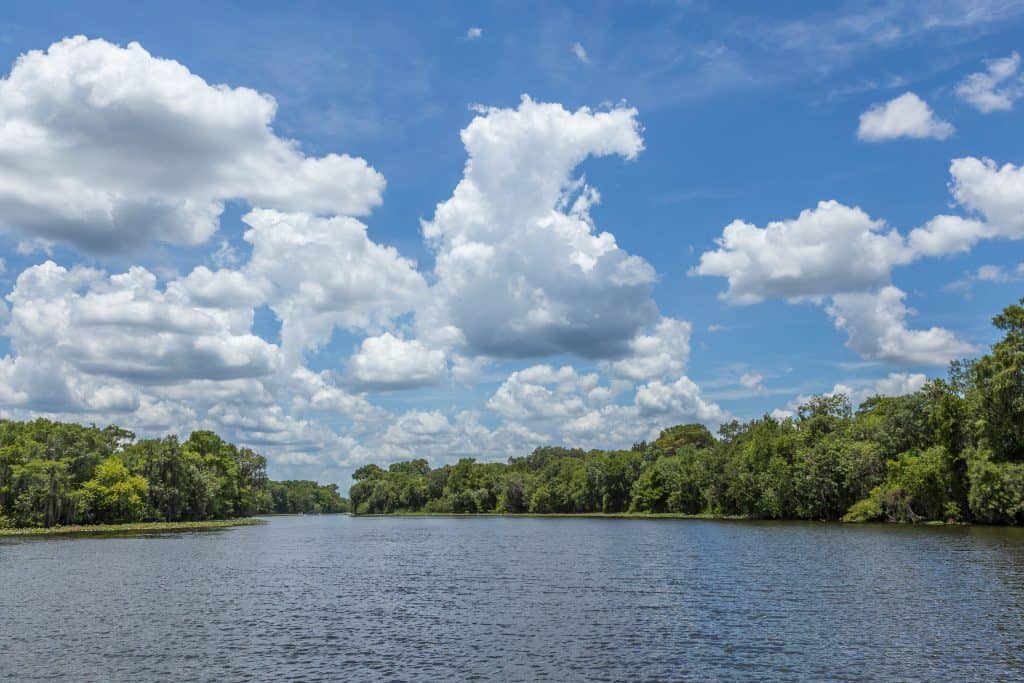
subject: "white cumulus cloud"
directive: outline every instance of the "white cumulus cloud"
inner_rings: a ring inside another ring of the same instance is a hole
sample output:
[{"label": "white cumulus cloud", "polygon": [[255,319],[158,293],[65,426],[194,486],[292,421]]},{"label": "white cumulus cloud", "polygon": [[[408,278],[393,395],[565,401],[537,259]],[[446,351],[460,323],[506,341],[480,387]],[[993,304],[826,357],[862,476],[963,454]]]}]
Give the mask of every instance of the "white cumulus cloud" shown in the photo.
[{"label": "white cumulus cloud", "polygon": [[1018,73],[1021,61],[1020,54],[1015,51],[1008,57],[986,61],[986,71],[968,75],[957,87],[955,93],[962,99],[983,113],[998,111],[1007,111],[1012,109],[1014,102],[1024,95],[1024,79]]},{"label": "white cumulus cloud", "polygon": [[7,78],[0,80],[0,227],[30,239],[65,242],[87,250],[102,252],[140,246],[152,241],[191,245],[203,243],[216,231],[225,200],[242,199],[256,206],[328,214],[363,215],[380,202],[385,179],[363,160],[345,155],[305,156],[296,142],[278,137],[270,128],[277,109],[274,98],[251,89],[209,84],[176,61],[154,57],[135,42],[123,48],[106,41],[77,36],[52,44],[47,51],[30,51],[19,58]]},{"label": "white cumulus cloud", "polygon": [[845,330],[849,335],[848,346],[864,358],[906,365],[942,365],[975,351],[974,347],[958,339],[954,333],[941,327],[933,327],[922,330],[907,329],[906,319],[912,312],[904,304],[905,293],[891,285],[874,292],[860,292],[834,295],[827,311],[834,317],[836,327]]},{"label": "white cumulus cloud", "polygon": [[447,366],[444,351],[429,349],[417,340],[404,340],[386,332],[382,335],[364,338],[358,352],[349,359],[348,368],[357,385],[363,389],[377,390],[402,389],[435,384],[447,376]]},{"label": "white cumulus cloud", "polygon": [[753,304],[768,298],[783,298],[791,301],[810,300],[823,304],[835,320],[836,326],[849,334],[848,347],[865,358],[898,364],[943,364],[974,349],[945,328],[935,327],[925,330],[911,330],[905,325],[909,312],[902,303],[904,293],[890,284],[892,269],[952,243],[951,231],[916,235],[909,241],[863,211],[830,200],[801,213],[797,219],[771,222],[764,229],[738,220],[725,227],[716,250],[705,252],[691,274],[726,277],[730,285],[721,298],[736,304]]},{"label": "white cumulus cloud", "polygon": [[68,270],[50,261],[22,272],[8,300],[11,304],[11,319],[6,329],[21,360],[40,354],[51,355],[85,373],[146,384],[174,383],[192,379],[228,379],[264,376],[273,373],[280,361],[277,348],[250,333],[252,306],[240,310],[191,302],[182,295],[185,289],[158,290],[156,276],[141,267],[132,267],[128,272],[111,276],[96,270],[77,268]]},{"label": "white cumulus cloud", "polygon": [[646,381],[670,375],[680,375],[685,369],[690,353],[690,340],[692,325],[685,321],[664,317],[649,332],[639,334],[629,342],[629,356],[609,363],[609,368],[613,376],[634,381]]},{"label": "white cumulus cloud", "polygon": [[377,244],[368,238],[366,225],[351,217],[318,218],[305,213],[286,214],[270,210],[254,210],[242,218],[250,227],[243,238],[253,246],[252,258],[242,269],[246,276],[267,290],[267,301],[281,321],[282,351],[291,365],[299,364],[305,351],[318,348],[329,340],[336,326],[351,330],[373,330],[386,326],[393,317],[413,310],[426,294],[426,283],[413,262],[401,256],[395,248]]},{"label": "white cumulus cloud", "polygon": [[887,102],[873,105],[861,115],[857,135],[860,140],[871,142],[879,142],[902,138],[945,140],[955,132],[954,127],[949,123],[938,118],[926,102],[921,99],[913,92],[907,92]]},{"label": "white cumulus cloud", "polygon": [[644,148],[634,109],[621,108],[597,112],[584,107],[572,113],[559,104],[538,103],[524,96],[517,109],[482,109],[461,135],[469,157],[453,196],[437,206],[433,219],[423,224],[424,235],[436,253],[435,282],[431,289],[432,303],[416,313],[421,337],[446,329],[462,339],[469,356],[530,357],[567,353],[590,357],[622,356],[638,331],[657,320],[657,309],[650,295],[656,274],[647,262],[620,249],[613,235],[596,229],[589,210],[599,199],[598,192],[571,174],[587,157],[614,155],[632,159]]},{"label": "white cumulus cloud", "polygon": [[859,207],[849,207],[835,201],[821,201],[815,208],[802,211],[796,219],[769,222],[764,229],[738,219],[725,227],[716,250],[703,253],[699,265],[691,272],[697,275],[726,277],[730,286],[723,296],[729,303],[752,304],[768,298],[818,297],[838,292],[859,291],[887,283],[893,266],[909,262],[913,255],[897,232],[886,228],[884,221],[873,219]]}]

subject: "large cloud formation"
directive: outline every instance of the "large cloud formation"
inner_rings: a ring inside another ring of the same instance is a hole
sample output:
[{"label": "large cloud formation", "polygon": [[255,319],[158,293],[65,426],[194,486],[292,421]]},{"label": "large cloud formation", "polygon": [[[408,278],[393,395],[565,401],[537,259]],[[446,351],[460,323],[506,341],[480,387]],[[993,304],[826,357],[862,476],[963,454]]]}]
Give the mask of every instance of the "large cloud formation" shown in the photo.
[{"label": "large cloud formation", "polygon": [[304,352],[325,344],[336,327],[352,330],[374,330],[387,325],[392,318],[412,310],[426,296],[426,284],[413,262],[401,256],[395,248],[379,245],[368,238],[366,225],[351,217],[318,218],[307,213],[285,213],[257,208],[242,218],[250,227],[243,238],[253,246],[251,259],[241,269],[245,277],[267,290],[267,301],[282,323],[282,345],[286,358],[293,366],[300,363]]},{"label": "large cloud formation", "polygon": [[12,305],[7,331],[13,340],[15,349],[22,357],[37,353],[58,354],[82,372],[145,384],[177,383],[193,379],[231,379],[269,375],[279,362],[277,348],[251,333],[251,310],[210,307],[190,300],[185,286],[158,291],[156,276],[139,266],[112,277],[93,269],[75,268],[70,271],[49,261],[23,271],[8,299]]},{"label": "large cloud formation", "polygon": [[951,331],[937,326],[922,330],[907,329],[906,318],[910,312],[904,304],[905,293],[890,284],[876,291],[835,294],[827,310],[834,318],[836,327],[847,331],[849,335],[848,346],[864,358],[902,365],[943,365],[974,350],[971,345],[960,340]]},{"label": "large cloud formation", "polygon": [[[68,245],[101,264],[114,253],[151,244],[202,245],[218,231],[224,203],[238,199],[244,207],[245,246],[218,248],[208,263],[179,276],[154,267],[91,268],[48,261],[25,268],[0,307],[0,321],[11,350],[0,362],[0,414],[19,418],[34,414],[123,424],[149,434],[209,427],[268,452],[275,464],[306,476],[332,478],[358,463],[404,456],[504,458],[548,442],[580,446],[626,446],[670,423],[700,421],[713,425],[731,417],[687,376],[693,327],[684,320],[661,315],[651,295],[658,275],[646,260],[628,253],[594,219],[601,196],[579,170],[592,157],[637,158],[645,146],[635,108],[572,109],[523,97],[516,107],[478,109],[460,135],[467,155],[462,178],[421,227],[435,263],[429,271],[374,238],[363,217],[380,203],[385,179],[363,160],[342,154],[311,156],[274,132],[275,101],[251,89],[210,84],[175,61],[156,58],[134,43],[124,47],[76,36],[21,57],[0,85],[0,228],[27,241]],[[968,216],[929,222],[906,239],[860,209],[830,201],[764,228],[737,221],[726,229],[717,249],[704,255],[695,273],[729,278],[725,300],[744,305],[772,297],[818,300],[849,335],[849,347],[868,358],[899,363],[932,363],[965,347],[943,329],[907,330],[904,294],[889,282],[893,267],[987,237],[1020,237],[1018,169],[963,159],[954,169],[954,194]],[[465,392],[479,405],[441,410],[403,404],[486,371],[494,389]],[[280,324],[280,341],[254,323],[269,310]]]},{"label": "large cloud formation", "polygon": [[[657,275],[647,262],[620,249],[611,233],[597,228],[590,212],[601,196],[576,170],[590,157],[615,156],[631,161],[644,149],[636,109],[573,110],[523,97],[517,108],[480,108],[461,134],[468,155],[462,180],[422,228],[436,263],[427,275],[395,249],[375,242],[360,217],[380,203],[385,180],[363,160],[337,154],[311,158],[271,129],[277,105],[270,96],[249,89],[210,84],[177,62],[154,57],[136,43],[124,47],[76,36],[22,56],[0,86],[0,228],[30,242],[70,246],[99,260],[154,243],[202,245],[217,231],[225,201],[242,200],[246,253],[222,244],[211,257],[218,270],[200,264],[182,277],[134,266],[120,272],[43,262],[21,273],[0,314],[12,352],[0,361],[0,413],[16,417],[42,413],[60,418],[118,422],[147,434],[209,427],[268,452],[279,466],[306,468],[308,476],[372,459],[418,455],[504,457],[543,443],[620,444],[651,436],[667,420],[719,421],[728,417],[684,375],[690,352],[690,323],[661,316],[650,294]],[[597,360],[595,372],[541,365],[510,371],[481,409],[388,411],[369,400],[376,392],[409,390],[467,378],[507,359],[553,355]],[[308,365],[342,331],[355,337],[355,352],[325,368]],[[269,341],[253,331],[258,310],[269,309],[280,323],[280,342]]]},{"label": "large cloud formation", "polygon": [[0,81],[0,226],[28,238],[65,241],[92,252],[140,246],[153,240],[190,245],[203,243],[216,231],[224,200],[243,199],[256,206],[324,214],[363,215],[380,202],[385,179],[363,160],[345,155],[306,157],[295,142],[278,137],[270,127],[277,109],[274,99],[251,89],[209,84],[177,62],[153,57],[136,42],[122,48],[105,41],[78,36],[21,56],[7,78]]},{"label": "large cloud formation", "polygon": [[912,231],[909,238],[912,248],[918,253],[934,256],[969,251],[979,240],[1001,238],[1015,240],[1024,239],[1024,168],[1010,163],[1000,166],[993,160],[986,158],[965,157],[952,160],[950,167],[950,189],[957,204],[963,208],[967,216],[953,215],[936,216],[923,226]]},{"label": "large cloud formation", "polygon": [[864,358],[902,365],[941,365],[974,349],[945,328],[933,327],[926,330],[909,330],[906,320],[911,312],[902,302],[906,294],[890,283],[893,268],[942,250],[933,246],[940,238],[915,234],[909,240],[857,207],[849,207],[835,201],[821,201],[816,208],[802,211],[797,219],[773,221],[763,228],[737,220],[725,227],[715,250],[704,252],[691,275],[727,277],[728,288],[720,297],[733,304],[750,305],[774,297],[792,301],[809,300],[823,303],[838,327],[849,335],[847,346]]},{"label": "large cloud formation", "polygon": [[769,222],[764,228],[738,220],[726,225],[718,241],[718,249],[704,253],[693,273],[698,275],[727,277],[729,286],[722,298],[739,305],[757,303],[767,298],[791,298],[818,297],[840,292],[859,291],[887,284],[892,266],[909,262],[913,255],[896,231],[887,229],[883,221],[873,219],[858,207],[848,207],[836,201],[821,201],[815,208],[802,211],[796,219]]},{"label": "large cloud formation", "polygon": [[619,108],[596,112],[584,107],[572,113],[558,104],[538,103],[524,96],[517,109],[482,109],[461,135],[468,155],[463,176],[451,198],[437,206],[433,220],[423,223],[424,234],[436,251],[434,305],[420,316],[430,329],[456,328],[471,353],[502,357],[534,357],[568,352],[591,357],[607,357],[623,354],[638,330],[658,318],[650,293],[656,274],[647,262],[620,249],[611,233],[596,231],[589,208],[600,200],[597,190],[571,174],[587,157],[617,155],[631,160],[644,148],[634,108]]}]

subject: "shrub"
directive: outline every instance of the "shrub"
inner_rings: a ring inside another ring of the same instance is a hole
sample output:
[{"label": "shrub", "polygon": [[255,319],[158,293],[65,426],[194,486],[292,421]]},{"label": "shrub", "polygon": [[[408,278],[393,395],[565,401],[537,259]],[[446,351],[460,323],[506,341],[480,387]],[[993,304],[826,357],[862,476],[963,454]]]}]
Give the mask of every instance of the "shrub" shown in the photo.
[{"label": "shrub", "polygon": [[881,505],[879,501],[880,488],[874,490],[870,496],[855,503],[842,518],[842,522],[853,523],[861,523],[865,522],[876,521],[883,518],[884,513]]},{"label": "shrub", "polygon": [[978,521],[990,523],[1024,523],[1024,463],[998,463],[992,461],[992,452],[982,449],[967,452],[969,484],[968,499],[971,512]]}]

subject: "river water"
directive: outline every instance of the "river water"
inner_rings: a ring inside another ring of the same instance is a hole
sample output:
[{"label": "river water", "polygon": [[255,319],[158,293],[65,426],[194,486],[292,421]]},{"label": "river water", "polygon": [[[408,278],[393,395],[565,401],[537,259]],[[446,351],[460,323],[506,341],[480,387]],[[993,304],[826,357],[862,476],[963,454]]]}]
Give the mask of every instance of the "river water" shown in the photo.
[{"label": "river water", "polygon": [[1024,680],[1024,530],[975,527],[842,526],[834,524],[547,518],[368,518],[274,517],[266,525],[197,533],[97,538],[0,539],[0,680],[148,681],[481,680],[851,680],[898,681]]}]

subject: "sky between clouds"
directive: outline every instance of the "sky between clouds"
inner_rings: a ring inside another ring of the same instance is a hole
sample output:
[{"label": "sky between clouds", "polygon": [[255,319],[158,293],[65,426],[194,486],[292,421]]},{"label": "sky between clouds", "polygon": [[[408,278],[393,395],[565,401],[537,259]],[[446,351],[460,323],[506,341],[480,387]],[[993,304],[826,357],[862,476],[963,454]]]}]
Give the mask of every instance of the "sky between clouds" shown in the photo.
[{"label": "sky between clouds", "polygon": [[148,436],[208,427],[268,455],[271,476],[314,478],[343,484],[358,465],[413,457],[502,459],[551,443],[588,447],[624,447],[670,424],[784,414],[814,392],[843,391],[855,398],[914,390],[954,359],[979,353],[995,338],[987,320],[1018,296],[1024,276],[1024,149],[1018,133],[1024,86],[1019,54],[1024,3],[944,3],[931,5],[854,3],[833,12],[802,15],[652,4],[624,17],[618,5],[546,7],[530,14],[501,6],[359,9],[309,4],[307,17],[197,5],[166,19],[112,6],[90,15],[18,4],[0,24],[0,191],[1,321],[0,410],[6,416],[116,423]]}]

